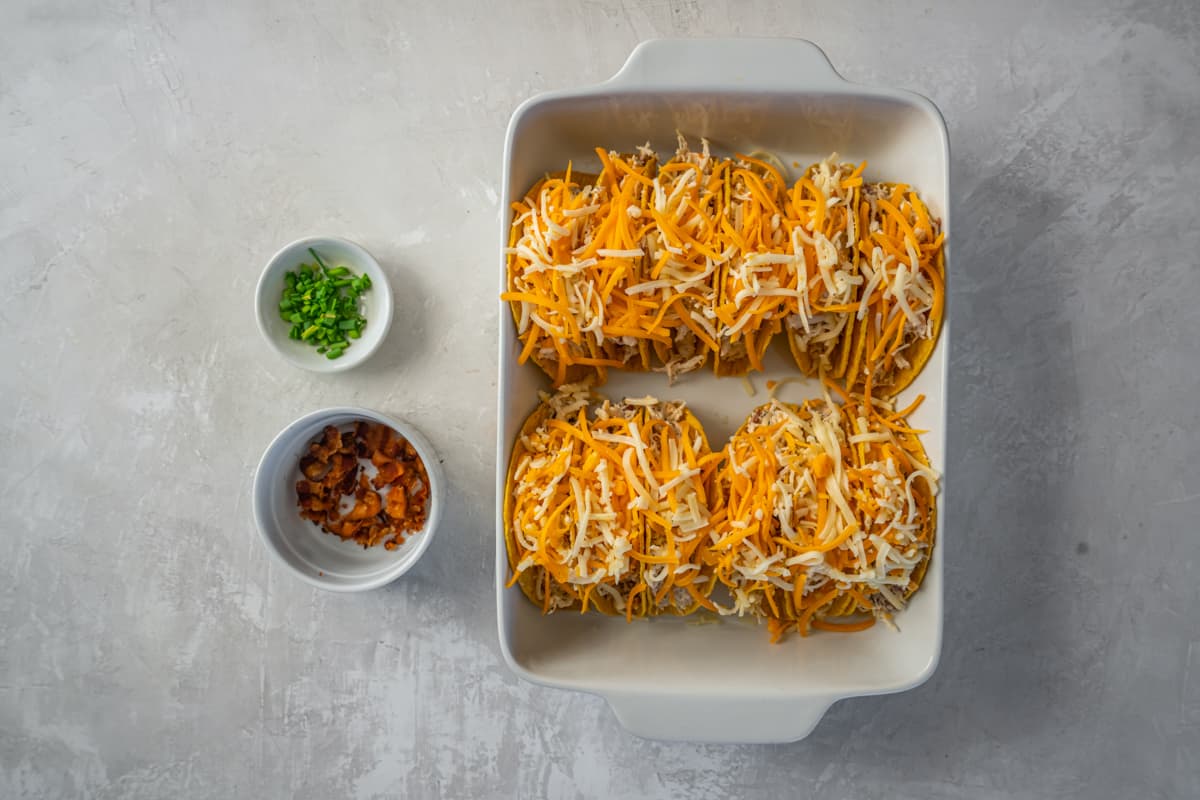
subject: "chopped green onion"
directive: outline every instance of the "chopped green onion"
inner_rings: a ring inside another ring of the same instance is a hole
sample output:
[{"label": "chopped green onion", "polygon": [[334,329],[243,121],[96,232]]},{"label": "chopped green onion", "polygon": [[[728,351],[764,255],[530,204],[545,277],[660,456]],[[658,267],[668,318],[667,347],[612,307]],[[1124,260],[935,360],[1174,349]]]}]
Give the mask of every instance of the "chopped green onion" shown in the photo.
[{"label": "chopped green onion", "polygon": [[302,264],[296,270],[285,274],[284,287],[278,309],[283,321],[290,324],[289,338],[308,342],[329,359],[340,357],[352,340],[360,338],[367,322],[359,309],[359,296],[372,286],[368,275],[356,275],[346,266],[328,267],[316,251],[309,249],[316,264]]},{"label": "chopped green onion", "polygon": [[308,248],[308,252],[313,256],[317,263],[323,271],[327,269],[324,263],[318,253],[312,248]]}]

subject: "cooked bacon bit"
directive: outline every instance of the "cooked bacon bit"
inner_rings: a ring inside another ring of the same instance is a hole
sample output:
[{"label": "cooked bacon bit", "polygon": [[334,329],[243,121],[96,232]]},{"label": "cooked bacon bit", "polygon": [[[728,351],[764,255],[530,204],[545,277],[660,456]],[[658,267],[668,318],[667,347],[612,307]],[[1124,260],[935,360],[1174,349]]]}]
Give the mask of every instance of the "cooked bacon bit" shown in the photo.
[{"label": "cooked bacon bit", "polygon": [[404,491],[392,491],[388,493],[386,505],[386,514],[393,519],[403,520],[407,512],[407,499]]},{"label": "cooked bacon bit", "polygon": [[390,429],[386,429],[383,442],[380,447],[380,451],[388,458],[393,459],[397,458],[400,454],[403,445],[407,445],[410,450],[412,446],[402,439]]},{"label": "cooked bacon bit", "polygon": [[323,477],[328,467],[328,465],[314,456],[310,455],[301,458],[300,463],[300,468],[305,477],[311,480],[318,480]]},{"label": "cooked bacon bit", "polygon": [[382,503],[379,494],[373,491],[367,491],[345,518],[348,521],[356,521],[363,520],[377,516],[381,508]]},{"label": "cooked bacon bit", "polygon": [[387,461],[382,464],[377,466],[377,473],[372,482],[376,489],[380,489],[391,484],[397,480],[405,471],[403,465],[395,461]]},{"label": "cooked bacon bit", "polygon": [[[410,442],[386,426],[359,421],[351,431],[343,432],[332,426],[324,428],[321,438],[311,443],[298,465],[304,478],[296,483],[297,498],[301,516],[318,524],[326,532],[368,547],[381,544],[390,552],[404,543],[407,534],[420,530],[426,522],[429,486],[425,467]],[[375,469],[375,478],[369,478],[359,459],[366,459]],[[343,501],[348,495],[356,499],[353,508],[343,515]]]}]

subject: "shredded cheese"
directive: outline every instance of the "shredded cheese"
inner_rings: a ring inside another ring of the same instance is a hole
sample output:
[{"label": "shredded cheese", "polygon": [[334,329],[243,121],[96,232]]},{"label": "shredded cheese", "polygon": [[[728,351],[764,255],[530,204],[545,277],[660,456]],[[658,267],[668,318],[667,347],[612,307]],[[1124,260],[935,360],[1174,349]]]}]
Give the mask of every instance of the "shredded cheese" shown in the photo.
[{"label": "shredded cheese", "polygon": [[847,365],[832,358],[856,328],[849,320],[886,319],[889,325],[876,328],[864,362],[879,387],[892,384],[894,372],[913,362],[907,351],[915,340],[936,336],[944,302],[938,222],[909,188],[863,183],[864,164],[839,163],[836,154],[812,166],[790,187],[778,160],[749,156],[713,158],[706,140],[695,153],[681,137],[675,156],[661,165],[647,145],[628,155],[597,149],[602,168],[596,177],[566,173],[540,181],[514,208],[507,256],[509,284],[502,297],[511,304],[521,343],[520,361],[535,360],[559,386],[588,374],[603,383],[608,368],[648,370],[656,360],[671,379],[712,359],[720,374],[741,374],[762,367],[762,357],[771,338],[786,329],[801,367],[811,375],[823,370],[840,378]]},{"label": "shredded cheese", "polygon": [[604,404],[592,409],[587,385],[575,384],[544,398],[541,423],[518,440],[517,465],[512,478],[509,523],[514,556],[514,581],[528,573],[535,591],[541,592],[544,611],[577,606],[585,611],[589,603],[607,603],[611,612],[633,615],[639,594],[644,591],[638,555],[644,551],[642,521],[627,499],[630,483],[624,469],[625,457],[633,453],[640,407]]},{"label": "shredded cheese", "polygon": [[866,398],[851,397],[842,408],[828,401],[812,401],[794,408],[774,400],[756,410],[726,447],[724,463],[717,476],[717,506],[706,559],[734,602],[716,607],[721,614],[764,616],[772,620],[776,635],[792,626],[805,633],[837,603],[884,621],[900,610],[920,579],[932,546],[932,512],[939,477],[924,464],[918,449]]}]

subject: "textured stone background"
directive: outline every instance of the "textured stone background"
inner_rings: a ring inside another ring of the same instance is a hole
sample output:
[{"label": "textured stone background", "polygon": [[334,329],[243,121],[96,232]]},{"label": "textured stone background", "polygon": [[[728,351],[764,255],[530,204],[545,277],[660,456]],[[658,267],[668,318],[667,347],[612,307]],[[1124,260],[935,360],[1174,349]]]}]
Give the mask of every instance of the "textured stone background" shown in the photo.
[{"label": "textured stone background", "polygon": [[[641,2],[425,4],[377,2],[16,2],[0,4],[0,775],[0,797],[537,797],[606,796],[925,798],[1200,796],[1200,590],[1198,584],[1200,293],[1200,7],[1192,2],[862,4]],[[919,691],[838,703],[807,742],[774,748],[649,744],[624,733],[601,700],[520,684],[499,660],[492,591],[496,195],[504,126],[513,107],[531,93],[604,79],[644,37],[728,34],[795,34],[816,40],[849,79],[917,89],[940,105],[952,130],[955,210],[954,315],[946,646],[938,674]],[[346,401],[405,415],[428,432],[443,455],[456,497],[438,541],[411,576],[387,590],[348,598],[315,592],[274,568],[255,536],[247,497],[251,470],[270,436],[301,412]],[[311,232],[336,232],[365,243],[393,273],[399,315],[386,349],[368,367],[334,379],[291,370],[259,341],[250,308],[258,268],[280,243]]]}]

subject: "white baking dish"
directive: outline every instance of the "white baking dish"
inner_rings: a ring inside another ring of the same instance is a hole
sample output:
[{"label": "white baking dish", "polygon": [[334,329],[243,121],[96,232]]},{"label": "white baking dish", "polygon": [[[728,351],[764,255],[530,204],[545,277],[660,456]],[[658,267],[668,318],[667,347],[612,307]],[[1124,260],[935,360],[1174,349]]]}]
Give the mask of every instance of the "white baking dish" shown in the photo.
[{"label": "white baking dish", "polygon": [[[596,693],[606,698],[625,728],[648,738],[740,742],[793,741],[807,736],[833,701],[846,697],[895,692],[918,686],[934,672],[940,652],[943,617],[944,490],[939,501],[937,547],[922,588],[897,619],[899,633],[880,625],[856,634],[819,633],[770,645],[765,627],[736,621],[699,625],[675,619],[626,621],[571,612],[545,616],[514,587],[509,590],[501,502],[513,439],[549,381],[533,364],[517,365],[519,348],[508,307],[501,302],[499,344],[496,577],[500,646],[509,665],[521,677],[548,686]],[[869,160],[867,178],[910,182],[942,220],[949,240],[948,136],[942,116],[930,101],[912,92],[862,87],[842,80],[819,48],[804,40],[770,39],[654,40],[638,46],[615,77],[598,86],[541,95],[524,102],[512,116],[506,139],[502,194],[506,202],[520,199],[534,180],[573,161],[576,168],[597,171],[594,146],[627,151],[647,141],[664,157],[674,151],[677,129],[696,144],[705,136],[719,155],[762,148],[803,166],[836,151],[849,160]],[[749,396],[741,380],[693,373],[669,388],[663,374],[613,374],[604,390],[610,397],[647,394],[688,401],[718,448],[753,407],[766,401],[765,381],[798,375],[784,341],[773,344],[765,373],[753,375],[758,395]],[[946,369],[951,326],[946,321],[935,353],[917,380],[898,398],[901,408],[919,393],[927,399],[910,421],[929,432],[923,439],[935,469],[945,465]],[[820,394],[812,382],[784,387],[779,396],[790,401]],[[501,248],[507,243],[509,214],[501,222]],[[502,253],[497,262],[503,291],[505,266]]]}]

